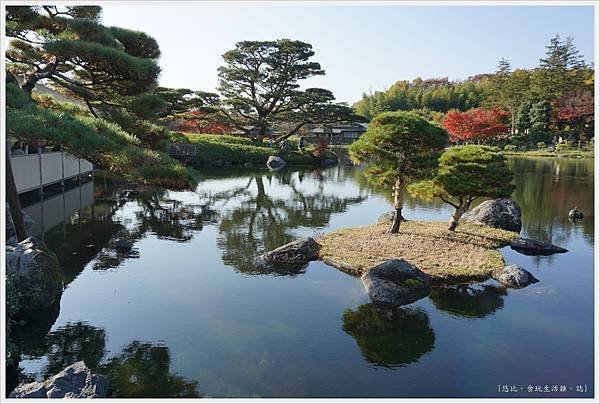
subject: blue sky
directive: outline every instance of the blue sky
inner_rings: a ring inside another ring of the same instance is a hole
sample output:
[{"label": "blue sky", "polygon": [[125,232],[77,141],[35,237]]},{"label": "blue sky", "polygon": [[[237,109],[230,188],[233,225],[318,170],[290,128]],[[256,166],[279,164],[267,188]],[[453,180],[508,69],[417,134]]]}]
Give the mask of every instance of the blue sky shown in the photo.
[{"label": "blue sky", "polygon": [[160,63],[162,70],[160,81],[162,86],[191,88],[197,90],[213,91],[217,85],[217,69],[221,64],[221,55],[242,40],[268,40],[282,38],[298,39],[312,44],[315,52],[314,60],[320,62],[326,72],[325,76],[306,80],[304,86],[324,87],[333,91],[338,100],[352,103],[358,100],[363,92],[385,89],[398,80],[447,76],[451,79],[463,79],[474,74],[494,71],[499,59],[504,56],[515,67],[530,68],[536,66],[551,37],[558,33],[563,37],[572,36],[587,62],[594,61],[594,6],[476,6],[332,5],[269,3],[242,4],[238,3],[191,3],[124,5],[114,3],[103,6],[103,22],[108,25],[122,26],[147,32],[158,40],[162,53]]}]

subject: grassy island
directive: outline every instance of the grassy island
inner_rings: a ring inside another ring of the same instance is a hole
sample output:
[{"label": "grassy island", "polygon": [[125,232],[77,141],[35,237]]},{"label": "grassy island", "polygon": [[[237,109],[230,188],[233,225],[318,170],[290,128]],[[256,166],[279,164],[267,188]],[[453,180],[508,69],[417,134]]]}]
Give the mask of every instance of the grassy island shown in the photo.
[{"label": "grassy island", "polygon": [[432,278],[432,282],[454,282],[481,281],[488,278],[493,270],[504,266],[504,260],[497,248],[508,245],[510,241],[518,237],[517,233],[479,225],[462,223],[455,232],[447,230],[447,222],[406,221],[401,224],[400,232],[396,234],[387,233],[388,224],[377,224],[363,227],[342,229],[320,236],[317,241],[322,245],[320,254],[323,261],[337,268],[355,275],[360,275],[370,268],[391,258],[402,257],[415,265]]}]

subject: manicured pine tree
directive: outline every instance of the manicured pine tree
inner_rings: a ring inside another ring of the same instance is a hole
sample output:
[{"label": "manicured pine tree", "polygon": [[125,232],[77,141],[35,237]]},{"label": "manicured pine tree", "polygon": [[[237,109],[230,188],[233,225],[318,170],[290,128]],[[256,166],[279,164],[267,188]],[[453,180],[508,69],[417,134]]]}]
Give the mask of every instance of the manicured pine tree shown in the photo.
[{"label": "manicured pine tree", "polygon": [[154,87],[161,68],[156,63],[161,53],[156,40],[144,33],[116,27],[105,27],[100,23],[101,7],[93,6],[6,6],[6,35],[11,39],[6,54],[8,71],[24,78],[21,87],[29,96],[38,82],[49,82],[55,87],[85,102],[93,115],[97,116],[95,105],[110,105],[123,106],[123,102],[129,97],[144,93]]},{"label": "manicured pine tree", "polygon": [[372,120],[366,133],[350,146],[349,150],[352,160],[356,163],[367,163],[365,174],[372,183],[393,187],[395,215],[388,233],[398,233],[400,224],[402,220],[403,194],[405,185],[411,181],[427,176],[435,166],[438,151],[448,144],[448,135],[442,127],[411,112],[399,111],[382,113]]},{"label": "manicured pine tree", "polygon": [[449,230],[454,231],[458,225],[460,219],[476,199],[484,197],[495,198],[508,197],[514,189],[512,182],[513,176],[498,148],[487,146],[467,145],[448,148],[441,156],[437,172],[432,178],[411,184],[408,188],[409,194],[429,200],[435,197],[456,208],[449,222]]}]

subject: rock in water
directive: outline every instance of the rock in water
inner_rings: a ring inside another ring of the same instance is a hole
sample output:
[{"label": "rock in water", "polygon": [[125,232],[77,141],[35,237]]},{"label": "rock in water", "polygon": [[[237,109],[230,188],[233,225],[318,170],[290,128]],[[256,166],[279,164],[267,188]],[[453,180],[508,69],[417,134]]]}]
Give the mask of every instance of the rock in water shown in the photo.
[{"label": "rock in water", "polygon": [[52,304],[63,289],[63,284],[57,257],[40,241],[31,236],[14,246],[6,246],[6,268],[7,274],[14,274],[14,284],[22,296],[22,313],[46,308]]},{"label": "rock in water", "polygon": [[519,207],[512,199],[506,198],[500,198],[489,200],[482,203],[474,208],[469,212],[465,213],[461,220],[467,222],[486,225],[491,227],[498,228],[510,231],[520,232],[522,226],[521,211]]},{"label": "rock in water", "polygon": [[498,269],[492,272],[492,278],[507,286],[517,288],[524,287],[530,284],[538,282],[538,279],[533,276],[530,272],[519,266],[512,264],[514,265],[508,265],[501,269]]},{"label": "rock in water", "polygon": [[571,221],[576,221],[581,220],[584,218],[584,214],[575,207],[575,208],[569,211],[568,216]]},{"label": "rock in water", "polygon": [[115,248],[120,251],[127,251],[131,250],[133,246],[133,242],[123,239],[119,239],[115,244]]},{"label": "rock in water", "polygon": [[426,274],[402,258],[389,260],[372,268],[362,275],[361,279],[368,294],[373,303],[378,304],[394,306],[406,305],[429,295],[431,290],[429,280]]},{"label": "rock in water", "polygon": [[568,251],[567,249],[557,246],[553,244],[540,241],[532,239],[523,238],[519,238],[519,239],[512,241],[510,245],[512,249],[526,255],[550,255],[556,253],[564,253]]},{"label": "rock in water", "polygon": [[257,267],[267,270],[272,269],[277,266],[292,267],[301,267],[312,261],[317,260],[319,256],[320,245],[311,237],[307,237],[289,243],[268,252],[257,257],[256,261]]},{"label": "rock in water", "polygon": [[283,168],[287,164],[285,160],[280,157],[276,156],[269,156],[266,164],[268,168],[273,169],[278,169]]},{"label": "rock in water", "polygon": [[9,398],[102,398],[107,396],[108,390],[108,384],[107,380],[104,376],[92,373],[83,361],[79,361],[66,368],[57,374],[42,382],[36,382],[19,385],[9,396]]}]

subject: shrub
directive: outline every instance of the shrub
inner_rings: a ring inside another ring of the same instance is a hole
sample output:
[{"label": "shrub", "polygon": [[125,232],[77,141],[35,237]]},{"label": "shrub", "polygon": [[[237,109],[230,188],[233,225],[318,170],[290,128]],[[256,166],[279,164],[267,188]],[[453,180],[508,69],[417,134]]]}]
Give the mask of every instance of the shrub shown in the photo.
[{"label": "shrub", "polygon": [[509,144],[510,145],[506,145],[504,148],[505,151],[515,151],[517,150],[517,146]]},{"label": "shrub", "polygon": [[538,142],[536,145],[538,149],[543,149],[547,147],[545,146],[547,146],[545,142]]},{"label": "shrub", "polygon": [[323,159],[327,154],[329,150],[329,140],[325,137],[318,137],[316,143],[313,153],[314,156],[319,159]]}]

